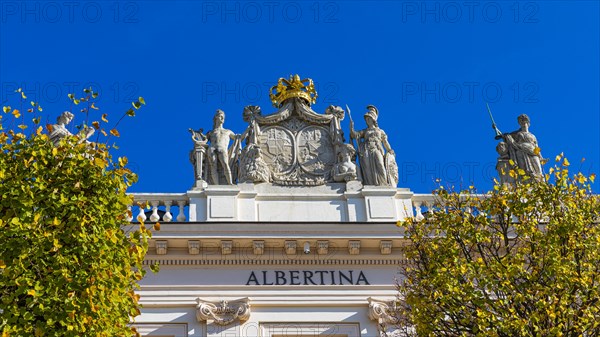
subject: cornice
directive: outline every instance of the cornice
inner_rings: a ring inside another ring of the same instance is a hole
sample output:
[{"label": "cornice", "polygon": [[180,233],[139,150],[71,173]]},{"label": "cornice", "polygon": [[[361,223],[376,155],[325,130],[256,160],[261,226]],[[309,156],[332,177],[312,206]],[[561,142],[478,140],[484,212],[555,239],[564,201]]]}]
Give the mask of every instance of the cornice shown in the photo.
[{"label": "cornice", "polygon": [[[161,222],[161,231],[153,231],[153,236],[184,235],[194,234],[200,236],[221,236],[260,235],[264,237],[283,237],[291,233],[314,235],[325,235],[333,237],[341,237],[363,235],[366,237],[401,237],[400,231],[395,222],[354,222],[350,223],[336,222],[250,222],[238,221],[224,222]],[[138,225],[134,223],[130,225],[122,226],[125,231],[135,229]]]},{"label": "cornice", "polygon": [[144,261],[144,265],[152,265],[157,263],[161,266],[232,266],[236,265],[259,266],[303,266],[301,265],[311,266],[398,266],[406,262],[401,259],[334,259],[312,260],[280,259],[266,259],[262,260],[252,259],[195,259],[173,258],[148,258]]}]

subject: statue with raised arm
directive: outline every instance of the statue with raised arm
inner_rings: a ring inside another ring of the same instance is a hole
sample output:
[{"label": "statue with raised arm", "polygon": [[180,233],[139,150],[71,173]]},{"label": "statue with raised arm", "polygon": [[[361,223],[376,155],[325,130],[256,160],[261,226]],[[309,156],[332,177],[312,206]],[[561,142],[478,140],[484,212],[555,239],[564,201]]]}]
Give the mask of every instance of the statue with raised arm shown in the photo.
[{"label": "statue with raised arm", "polygon": [[510,133],[502,133],[493,123],[493,127],[497,133],[496,139],[502,139],[506,144],[508,151],[508,156],[520,169],[524,170],[527,175],[537,180],[541,180],[543,177],[543,173],[541,165],[542,158],[536,137],[531,133],[529,132],[530,120],[526,114],[520,114],[517,119],[520,126],[520,129]]},{"label": "statue with raised arm", "polygon": [[[232,185],[237,177],[231,174],[233,172],[237,173],[236,161],[239,148],[239,136],[232,131],[224,128],[225,115],[224,111],[218,109],[213,118],[213,129],[207,133],[207,137],[210,143],[208,150],[209,183],[216,185],[222,184]],[[231,149],[229,147],[230,140],[234,140],[235,142]]]},{"label": "statue with raised arm", "polygon": [[398,169],[395,159],[395,154],[387,140],[387,136],[383,130],[378,127],[377,121],[379,112],[375,106],[369,105],[364,116],[367,128],[359,131],[354,130],[353,120],[350,121],[350,129],[351,138],[357,141],[360,168],[364,185],[389,186],[396,187],[398,180]]},{"label": "statue with raised arm", "polygon": [[[65,137],[74,135],[65,127],[73,120],[74,116],[70,111],[66,111],[57,117],[57,123],[51,126],[51,131],[49,135],[50,140],[52,141],[54,145],[58,145],[61,139]],[[86,141],[94,132],[93,128],[86,127],[81,130],[79,134],[80,138],[79,143]]]}]

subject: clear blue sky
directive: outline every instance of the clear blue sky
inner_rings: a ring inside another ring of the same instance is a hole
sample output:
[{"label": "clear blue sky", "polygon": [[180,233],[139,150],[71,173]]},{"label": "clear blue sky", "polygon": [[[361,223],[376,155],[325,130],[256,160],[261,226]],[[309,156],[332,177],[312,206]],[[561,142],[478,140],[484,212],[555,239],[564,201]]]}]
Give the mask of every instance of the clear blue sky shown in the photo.
[{"label": "clear blue sky", "polygon": [[[380,110],[379,124],[387,133],[400,167],[400,185],[422,194],[432,191],[436,177],[449,184],[466,185],[473,183],[481,190],[490,189],[496,157],[494,136],[484,103],[488,100],[499,128],[506,132],[519,128],[515,118],[522,113],[528,113],[544,156],[550,158],[563,151],[575,167],[587,173],[600,171],[600,70],[599,1],[255,1],[5,1],[0,1],[0,62],[1,102],[15,103],[14,88],[23,87],[30,98],[40,101],[50,122],[70,106],[66,95],[91,85],[101,91],[100,108],[115,117],[127,109],[130,100],[142,95],[148,104],[136,118],[122,123],[119,155],[126,155],[140,178],[132,192],[184,192],[193,185],[193,171],[187,155],[192,146],[187,128],[211,129],[214,110],[221,107],[227,114],[225,126],[239,133],[246,129],[241,117],[243,106],[251,104],[261,105],[264,114],[272,112],[267,89],[279,79],[296,73],[316,81],[320,97],[313,108],[322,113],[329,104],[350,106],[358,128],[364,128],[362,117],[366,105],[375,104]],[[342,122],[348,136],[348,118]]]}]

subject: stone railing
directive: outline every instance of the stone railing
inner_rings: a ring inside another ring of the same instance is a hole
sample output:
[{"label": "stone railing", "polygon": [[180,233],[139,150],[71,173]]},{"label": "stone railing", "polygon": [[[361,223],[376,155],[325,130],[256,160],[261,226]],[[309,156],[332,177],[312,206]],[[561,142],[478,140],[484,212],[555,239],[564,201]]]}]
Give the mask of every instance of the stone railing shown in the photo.
[{"label": "stone railing", "polygon": [[[134,193],[134,206],[129,206],[132,216],[127,220],[131,221],[149,221],[154,222],[158,221],[167,222],[175,221],[180,222],[186,222],[189,218],[186,214],[186,206],[189,206],[189,199],[186,193]],[[177,214],[175,217],[172,210],[177,207]],[[140,207],[139,204],[145,205],[147,207]]]},{"label": "stone railing", "polygon": [[[168,222],[176,221],[177,222],[184,222],[189,221],[189,211],[190,201],[189,196],[185,193],[133,193],[135,204],[129,208],[132,212],[129,221],[133,221]],[[412,205],[412,214],[418,222],[426,219],[428,213],[432,213],[435,207],[439,202],[438,197],[432,194],[414,194],[409,198]],[[485,195],[478,195],[478,197],[485,197]],[[143,207],[138,206],[143,205]]]},{"label": "stone railing", "polygon": [[421,221],[426,218],[423,214],[424,211],[432,211],[432,207],[437,203],[437,199],[435,195],[431,194],[414,194],[411,199],[414,210],[414,216],[417,221]]},{"label": "stone railing", "polygon": [[[414,194],[411,199],[414,211],[414,215],[416,220],[421,221],[427,217],[423,214],[429,213],[433,213],[435,206],[440,206],[439,197],[433,194]],[[489,196],[485,194],[473,194],[469,197],[474,197],[479,199],[483,199]]]}]

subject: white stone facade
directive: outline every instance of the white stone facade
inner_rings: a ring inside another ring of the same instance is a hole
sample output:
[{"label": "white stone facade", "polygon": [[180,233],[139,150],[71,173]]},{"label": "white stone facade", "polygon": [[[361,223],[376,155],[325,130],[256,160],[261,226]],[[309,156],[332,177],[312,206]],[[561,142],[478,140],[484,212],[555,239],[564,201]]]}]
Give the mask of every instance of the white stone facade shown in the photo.
[{"label": "white stone facade", "polygon": [[282,221],[359,222],[382,221],[396,221],[403,218],[412,213],[411,198],[413,193],[406,189],[400,189],[376,186],[369,186],[354,190],[346,188],[346,183],[337,183],[311,187],[279,186],[265,184],[246,184],[209,186],[201,191],[192,191],[188,193],[190,200],[190,221],[256,221],[265,222]]},{"label": "white stone facade", "polygon": [[[415,195],[407,189],[355,185],[343,183],[311,187],[283,187],[264,183],[223,186],[208,186],[204,191],[190,191],[185,194],[135,194],[135,200],[153,205],[145,217],[161,221],[161,230],[154,233],[146,260],[148,264],[159,262],[160,272],[155,274],[148,272],[139,292],[143,309],[135,323],[144,336],[379,336],[379,324],[389,324],[392,318],[385,316],[396,296],[395,281],[404,243],[395,221],[421,210],[420,206],[433,201],[432,195]],[[186,205],[175,212],[175,206],[168,209],[164,205]]]}]

